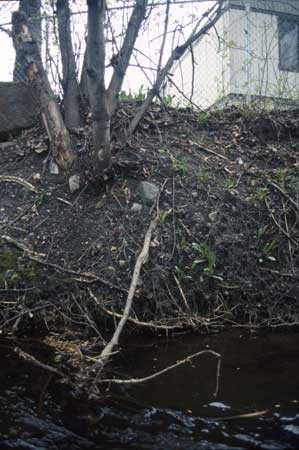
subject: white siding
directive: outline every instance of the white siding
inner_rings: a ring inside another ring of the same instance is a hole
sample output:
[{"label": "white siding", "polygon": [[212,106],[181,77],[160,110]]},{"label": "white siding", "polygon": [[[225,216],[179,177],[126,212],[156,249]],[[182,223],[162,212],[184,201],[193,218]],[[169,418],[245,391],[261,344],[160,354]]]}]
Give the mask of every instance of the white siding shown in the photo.
[{"label": "white siding", "polygon": [[[251,10],[249,15],[244,8],[231,8],[226,10],[215,26],[217,30],[211,29],[194,47],[194,87],[192,96],[192,59],[189,51],[173,69],[173,80],[180,90],[184,92],[184,97],[172,86],[168,83],[168,93],[175,95],[176,100],[181,103],[188,104],[186,97],[202,109],[207,108],[226,99],[241,95],[245,98],[255,100],[256,98],[285,99],[299,102],[299,72],[294,72],[279,70],[279,50],[278,17],[281,11],[283,3],[275,2],[277,12],[273,14]],[[270,8],[271,0],[258,2],[252,0],[251,4],[255,6],[259,4]],[[288,13],[295,10],[293,1],[284,5]],[[243,0],[229,0],[236,4],[244,3]],[[299,0],[295,2],[299,9]]]},{"label": "white siding", "polygon": [[169,83],[167,92],[175,96],[176,100],[184,104],[188,104],[188,98],[201,108],[206,108],[228,94],[228,74],[229,52],[227,47],[223,47],[217,36],[225,34],[225,23],[227,20],[227,12],[217,21],[217,33],[213,28],[193,47],[194,63],[194,87],[192,96],[192,76],[193,68],[191,53],[189,52],[177,63],[172,71],[173,75],[172,79],[179,89],[184,92],[185,97],[179,94],[177,89]]},{"label": "white siding", "polygon": [[[231,9],[230,12],[230,31],[229,33],[232,44],[230,52],[231,68],[231,78],[230,89],[231,93],[258,96],[262,96],[295,100],[298,98],[299,84],[299,72],[293,72],[283,71],[279,69],[279,51],[278,18],[276,15],[255,12],[251,11],[247,20],[245,11]],[[247,49],[246,42],[246,27],[249,21],[249,44]]]},{"label": "white siding", "polygon": [[292,14],[299,15],[299,0],[228,0],[227,2],[229,6],[245,7],[246,2],[250,4],[251,8],[263,10],[271,12],[282,13]]}]

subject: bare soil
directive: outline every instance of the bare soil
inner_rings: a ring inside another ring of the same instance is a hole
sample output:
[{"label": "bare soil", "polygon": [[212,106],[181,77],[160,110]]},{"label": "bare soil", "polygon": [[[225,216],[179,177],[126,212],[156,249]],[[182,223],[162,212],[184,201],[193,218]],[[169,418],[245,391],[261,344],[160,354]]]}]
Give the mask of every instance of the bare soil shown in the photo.
[{"label": "bare soil", "polygon": [[[57,330],[66,326],[96,335],[114,327],[114,321],[122,312],[135,263],[155,206],[143,202],[139,192],[139,182],[151,181],[161,189],[158,205],[161,212],[159,225],[153,236],[150,253],[139,280],[131,316],[135,320],[130,329],[163,330],[194,328],[206,331],[218,331],[225,326],[245,326],[249,328],[295,326],[299,323],[298,209],[299,183],[299,116],[297,111],[281,112],[261,112],[232,108],[207,114],[152,105],[133,138],[124,144],[121,137],[138,104],[131,102],[121,104],[114,118],[113,131],[114,165],[108,180],[94,180],[88,157],[91,150],[90,125],[72,134],[72,143],[78,154],[83,182],[80,190],[72,195],[69,190],[66,174],[51,174],[49,168],[50,158],[46,133],[39,125],[0,144],[0,314],[1,330],[7,332],[30,332],[43,329]],[[143,206],[140,212],[130,210],[135,202]],[[35,192],[21,183],[23,179],[36,187]]]}]

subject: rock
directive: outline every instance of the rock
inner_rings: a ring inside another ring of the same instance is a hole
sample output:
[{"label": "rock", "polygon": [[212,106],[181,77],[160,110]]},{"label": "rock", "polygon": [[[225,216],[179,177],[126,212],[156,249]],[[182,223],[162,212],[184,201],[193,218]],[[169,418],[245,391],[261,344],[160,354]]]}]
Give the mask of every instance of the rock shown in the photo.
[{"label": "rock", "polygon": [[70,192],[73,193],[79,190],[80,188],[80,176],[78,175],[72,175],[69,179],[69,184]]},{"label": "rock", "polygon": [[59,173],[59,168],[57,164],[52,160],[51,159],[49,166],[49,172],[54,175],[58,175]]},{"label": "rock", "polygon": [[144,181],[140,183],[139,188],[139,192],[144,202],[150,204],[154,203],[159,193],[159,187],[153,183]]},{"label": "rock", "polygon": [[133,203],[132,208],[131,206],[130,211],[134,213],[138,213],[141,212],[142,208],[142,205],[138,203]]},{"label": "rock", "polygon": [[0,134],[13,132],[34,126],[36,124],[40,109],[37,101],[37,97],[34,91],[34,88],[24,83],[4,82],[0,82]]},{"label": "rock", "polygon": [[36,182],[40,182],[41,178],[41,174],[39,173],[34,173],[32,176],[33,180]]},{"label": "rock", "polygon": [[208,216],[209,220],[213,223],[216,222],[218,214],[217,211],[214,211],[208,214]]}]

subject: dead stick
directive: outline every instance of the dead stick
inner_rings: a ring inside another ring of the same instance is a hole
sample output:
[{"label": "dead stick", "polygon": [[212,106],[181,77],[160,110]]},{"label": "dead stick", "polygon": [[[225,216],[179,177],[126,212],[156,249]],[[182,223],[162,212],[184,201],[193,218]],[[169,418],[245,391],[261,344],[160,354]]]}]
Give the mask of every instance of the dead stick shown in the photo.
[{"label": "dead stick", "polygon": [[173,275],[178,288],[180,292],[182,298],[187,310],[190,311],[190,307],[188,303],[185,295],[183,291],[180,283],[177,277],[175,276],[177,275]]},{"label": "dead stick", "polygon": [[128,294],[123,314],[113,335],[110,341],[104,348],[99,358],[99,362],[101,362],[103,366],[107,361],[114,348],[118,343],[120,335],[128,319],[131,308],[133,301],[139,277],[141,268],[146,260],[149,250],[152,234],[156,227],[159,219],[159,214],[157,214],[155,218],[151,222],[145,236],[144,241],[143,247],[137,259],[134,270]]},{"label": "dead stick", "polygon": [[14,347],[14,351],[17,355],[25,360],[30,362],[36,366],[44,370],[46,370],[50,372],[60,376],[61,377],[66,378],[66,375],[62,373],[62,372],[55,368],[39,361],[33,356],[25,352],[21,349],[18,347]]},{"label": "dead stick", "polygon": [[82,283],[92,283],[99,282],[104,285],[108,286],[110,288],[123,292],[127,294],[128,292],[126,289],[116,285],[90,272],[80,272],[65,268],[57,264],[48,262],[38,257],[45,257],[45,254],[37,253],[31,250],[24,244],[11,237],[6,235],[2,235],[1,239],[9,243],[14,245],[18,248],[24,251],[29,259],[38,263],[42,265],[47,266],[59,271],[70,274],[75,276],[74,279],[75,280]]},{"label": "dead stick", "polygon": [[253,418],[262,416],[267,414],[268,412],[269,414],[269,410],[261,410],[263,411],[258,411],[250,413],[246,413],[238,415],[224,417],[206,418],[205,419],[205,420],[210,421],[223,421],[240,419]]},{"label": "dead stick", "polygon": [[42,309],[45,309],[51,307],[55,307],[55,304],[50,303],[46,303],[46,304],[41,305],[34,308],[23,311],[8,319],[0,325],[0,331],[3,327],[4,329],[8,324],[17,320],[21,317],[28,314],[32,314],[32,313]]},{"label": "dead stick", "polygon": [[204,354],[211,354],[217,358],[216,384],[215,391],[213,395],[216,397],[218,393],[219,389],[219,382],[221,366],[221,355],[213,350],[203,350],[191,355],[180,361],[179,361],[172,365],[165,368],[146,377],[136,379],[134,378],[126,380],[120,379],[102,379],[101,382],[104,383],[127,384],[140,384],[151,380],[161,375],[182,365],[190,361],[195,358]]},{"label": "dead stick", "polygon": [[298,244],[295,239],[293,239],[287,231],[279,224],[271,210],[268,202],[267,199],[265,199],[265,203],[269,213],[273,221],[278,228],[288,239],[290,241],[295,245],[298,247]]},{"label": "dead stick", "polygon": [[30,183],[26,181],[21,178],[14,176],[6,176],[2,175],[1,177],[0,175],[0,182],[12,182],[17,183],[22,185],[31,191],[37,193],[39,192],[37,188],[36,188]]},{"label": "dead stick", "polygon": [[[128,322],[130,322],[138,326],[155,329],[163,330],[167,331],[182,328],[182,325],[166,325],[160,324],[153,322],[146,322],[140,321],[131,317],[128,317]],[[117,313],[110,310],[105,307],[98,299],[89,288],[88,291],[90,295],[95,301],[98,306],[108,315],[112,316],[113,317],[121,318],[122,314]]]},{"label": "dead stick", "polygon": [[292,205],[297,209],[299,209],[299,205],[282,189],[275,183],[271,181],[269,181],[269,184],[272,186],[282,194],[285,198],[289,200]]},{"label": "dead stick", "polygon": [[208,147],[203,145],[204,144],[199,144],[195,142],[191,141],[190,140],[190,144],[195,146],[199,149],[204,151],[224,160],[231,162],[229,159],[230,158],[225,157],[225,156],[214,151]]}]

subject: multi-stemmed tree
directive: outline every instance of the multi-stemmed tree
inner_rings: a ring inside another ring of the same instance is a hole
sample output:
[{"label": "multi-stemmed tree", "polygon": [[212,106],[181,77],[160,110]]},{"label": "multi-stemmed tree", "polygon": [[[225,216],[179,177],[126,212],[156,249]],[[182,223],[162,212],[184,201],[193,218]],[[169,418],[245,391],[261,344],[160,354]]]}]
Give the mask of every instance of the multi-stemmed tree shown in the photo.
[{"label": "multi-stemmed tree", "polygon": [[[18,67],[21,66],[27,82],[35,84],[42,109],[42,115],[51,143],[53,154],[59,166],[68,170],[77,158],[71,147],[68,129],[79,127],[81,122],[79,108],[80,92],[78,80],[78,70],[74,53],[70,21],[71,13],[69,0],[57,0],[55,14],[57,19],[62,68],[62,79],[64,114],[64,121],[42,62],[40,39],[40,0],[22,0],[18,12],[13,13],[13,30],[12,34],[17,56]],[[87,0],[87,41],[83,67],[84,72],[81,78],[87,92],[92,122],[94,166],[99,174],[111,166],[111,139],[110,135],[111,119],[117,107],[118,97],[135,48],[137,39],[141,32],[143,23],[150,20],[156,2],[149,4],[148,0],[135,0],[130,4],[131,14],[126,26],[122,23],[119,28],[123,31],[118,39],[118,52],[113,59],[113,71],[108,85],[106,85],[107,22],[111,22],[107,0]],[[164,82],[168,76],[174,63],[205,33],[214,25],[220,15],[224,0],[215,0],[214,4],[204,15],[194,19],[193,30],[183,42],[173,48],[163,65],[165,45],[170,36],[169,27],[169,19],[171,15],[171,8],[176,1],[166,0],[162,2],[158,0],[156,3],[165,5],[161,37],[161,43],[156,70],[155,79],[146,97],[136,112],[127,131],[127,135],[132,134],[152,101],[157,97]],[[123,3],[123,8],[128,8],[127,3]]]}]

